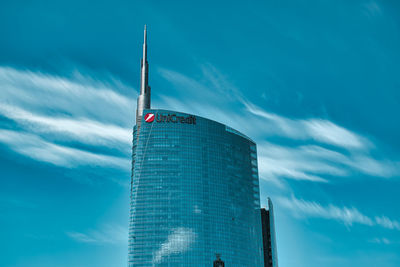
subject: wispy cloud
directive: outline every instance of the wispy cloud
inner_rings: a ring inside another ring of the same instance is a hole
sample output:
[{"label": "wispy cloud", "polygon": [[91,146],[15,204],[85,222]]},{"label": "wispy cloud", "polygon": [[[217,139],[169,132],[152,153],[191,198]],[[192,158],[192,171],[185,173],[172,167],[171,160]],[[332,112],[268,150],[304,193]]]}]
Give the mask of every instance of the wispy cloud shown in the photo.
[{"label": "wispy cloud", "polygon": [[279,134],[290,138],[303,140],[312,139],[318,142],[350,149],[361,149],[369,147],[370,143],[364,138],[342,127],[337,125],[330,121],[321,119],[313,118],[305,120],[294,120],[268,112],[250,103],[246,102],[245,105],[248,111],[253,114],[259,116],[276,124],[275,127],[280,130]]},{"label": "wispy cloud", "polygon": [[20,70],[9,67],[0,67],[0,74],[1,100],[0,104],[6,104],[19,107],[29,111],[35,111],[35,113],[50,115],[58,114],[73,117],[90,118],[101,121],[114,123],[118,125],[130,126],[133,121],[133,116],[120,116],[130,111],[134,111],[133,100],[117,92],[132,92],[132,97],[136,97],[136,90],[132,89],[113,77],[107,81],[95,79],[89,76],[85,76],[77,72],[69,78],[38,72],[34,72],[27,70]]},{"label": "wispy cloud", "polygon": [[[133,110],[135,101],[116,91],[136,91],[115,79],[106,82],[83,76],[78,73],[71,78],[63,77],[0,66],[0,86],[2,87],[0,103],[0,115],[7,118],[17,124],[19,128],[18,132],[10,130],[2,130],[0,141],[15,151],[36,160],[46,162],[65,167],[81,166],[85,164],[121,168],[126,169],[130,146],[133,117],[126,116],[128,110]],[[373,157],[369,151],[375,148],[373,143],[363,136],[330,121],[318,118],[294,119],[272,113],[247,101],[238,88],[233,85],[227,77],[210,64],[200,66],[201,77],[194,79],[176,71],[160,68],[159,74],[172,84],[176,90],[181,91],[179,99],[162,95],[156,106],[197,114],[225,123],[254,138],[259,146],[259,165],[261,178],[279,184],[279,179],[283,178],[319,182],[329,182],[330,177],[346,177],[355,172],[373,176],[390,177],[399,174],[400,164],[386,159]],[[65,141],[98,147],[102,152],[87,151],[83,148],[69,147]],[[285,142],[264,142],[266,138],[279,136],[296,143],[288,146]],[[126,159],[115,156],[116,149],[120,155],[126,155]],[[224,103],[220,103],[220,99],[225,99]],[[111,154],[103,151],[109,149]]]},{"label": "wispy cloud", "polygon": [[73,231],[66,232],[66,235],[72,239],[78,242],[85,243],[104,244],[127,245],[128,239],[128,232],[126,227],[122,227],[118,225],[113,225],[107,224],[95,230],[88,230],[86,233]]},{"label": "wispy cloud", "polygon": [[[103,81],[84,76],[77,72],[70,78],[61,77],[27,70],[19,70],[8,67],[0,67],[0,115],[12,121],[17,125],[18,131],[6,129],[0,129],[0,141],[16,152],[36,160],[70,168],[85,165],[85,164],[118,168],[129,169],[129,158],[131,138],[131,128],[133,120],[133,106],[135,101],[115,91],[132,92],[133,96],[135,91],[114,78]],[[82,146],[78,148],[59,144],[61,143],[78,143],[97,147],[102,149],[102,153],[85,150]],[[117,157],[111,154],[104,154],[107,149],[120,151],[126,158]]]},{"label": "wispy cloud", "polygon": [[[176,89],[182,90],[182,99],[173,99],[166,96],[162,97],[163,102],[162,105],[178,108],[188,112],[196,112],[201,115],[226,123],[253,136],[281,136],[298,140],[312,140],[322,143],[350,149],[363,149],[368,148],[371,144],[367,139],[330,121],[317,118],[305,119],[292,119],[269,112],[255,105],[246,99],[240,92],[240,90],[230,83],[225,76],[221,75],[213,66],[208,66],[212,70],[205,71],[207,65],[202,67],[204,75],[199,82],[193,79],[180,73],[162,68],[158,70],[163,77],[174,85]],[[232,111],[232,105],[236,110]],[[221,103],[221,99],[226,100]],[[200,97],[192,97],[198,95]]]},{"label": "wispy cloud", "polygon": [[397,221],[392,220],[386,217],[387,216],[382,216],[378,217],[378,215],[375,219],[376,223],[381,226],[389,229],[393,229],[400,230],[400,223]]},{"label": "wispy cloud", "polygon": [[327,175],[340,177],[349,175],[349,170],[343,167],[343,163],[346,159],[346,156],[338,152],[323,148],[316,145],[304,145],[289,147],[266,142],[260,143],[258,148],[259,160],[259,171],[262,177],[268,178],[269,177],[286,177],[294,179],[326,182],[327,180],[321,176]]},{"label": "wispy cloud", "polygon": [[330,219],[342,222],[347,226],[351,226],[354,224],[360,224],[370,226],[380,226],[389,229],[400,230],[400,226],[398,221],[390,219],[384,216],[378,217],[370,217],[362,213],[357,209],[353,207],[339,207],[332,204],[324,206],[317,202],[311,201],[307,201],[302,199],[298,199],[293,196],[291,198],[287,198],[281,197],[276,198],[280,206],[290,210],[294,215],[301,218],[304,217],[308,217]]},{"label": "wispy cloud", "polygon": [[372,243],[381,244],[383,244],[387,245],[391,244],[390,240],[386,238],[375,238],[369,241]]},{"label": "wispy cloud", "polygon": [[[371,150],[378,150],[373,143],[362,135],[328,120],[319,118],[296,119],[290,118],[273,113],[252,103],[243,96],[238,88],[233,85],[226,76],[221,74],[214,66],[206,64],[200,67],[202,75],[195,79],[174,71],[160,68],[159,73],[179,91],[180,99],[165,96],[161,96],[162,102],[157,104],[168,108],[196,114],[219,121],[241,131],[254,139],[258,143],[260,177],[281,186],[279,179],[284,178],[317,182],[328,182],[331,177],[346,177],[356,173],[380,177],[391,177],[400,174],[400,166],[399,162],[372,155]],[[267,138],[279,137],[284,141],[271,142],[264,142]],[[221,103],[221,99],[226,100]]]},{"label": "wispy cloud", "polygon": [[153,265],[159,264],[163,259],[164,257],[168,257],[169,255],[174,254],[182,253],[190,249],[190,246],[195,242],[197,234],[190,228],[185,228],[181,227],[173,230],[169,235],[166,241],[162,243],[159,249],[155,253],[153,259]]},{"label": "wispy cloud", "polygon": [[383,12],[382,7],[375,1],[370,1],[368,2],[363,4],[362,7],[362,11],[364,15],[371,19],[375,17],[382,16]]},{"label": "wispy cloud", "polygon": [[13,150],[23,155],[39,161],[41,161],[64,167],[76,167],[84,165],[100,166],[117,167],[117,168],[129,170],[129,158],[124,158],[95,153],[70,147],[60,145],[46,141],[35,135],[9,130],[0,130],[0,142],[8,145]]},{"label": "wispy cloud", "polygon": [[114,124],[110,124],[85,118],[71,118],[40,115],[30,112],[18,107],[5,104],[0,105],[0,114],[16,122],[26,130],[38,134],[53,134],[59,137],[66,137],[69,139],[83,143],[97,145],[105,145],[114,142],[116,146],[129,144],[132,138],[130,129],[121,127]]},{"label": "wispy cloud", "polygon": [[391,245],[400,245],[400,241],[399,240],[383,237],[378,237],[376,238],[375,238],[368,240],[371,244],[372,243],[380,245],[386,245],[384,246]]},{"label": "wispy cloud", "polygon": [[306,180],[318,182],[327,182],[328,177],[346,177],[357,173],[361,173],[381,177],[389,177],[398,174],[399,164],[391,161],[374,159],[361,152],[344,153],[325,148],[317,145],[295,145],[290,147],[266,142],[260,142],[258,146],[259,162],[259,171],[262,178],[267,179],[274,179],[282,177],[299,180]]},{"label": "wispy cloud", "polygon": [[[328,120],[318,118],[302,119],[292,119],[269,112],[253,104],[244,97],[238,88],[231,84],[225,76],[221,74],[214,66],[208,64],[201,67],[203,75],[198,81],[182,74],[168,69],[160,68],[159,74],[174,85],[176,89],[187,92],[182,94],[182,99],[180,100],[163,97],[163,105],[178,107],[184,110],[190,110],[214,119],[218,121],[228,122],[232,126],[243,130],[247,132],[265,136],[277,135],[298,140],[312,140],[322,143],[350,149],[364,149],[370,147],[371,143],[365,138]],[[236,113],[232,112],[232,106],[227,106],[227,104],[236,106]],[[245,127],[250,124],[254,127]],[[221,99],[225,100],[221,104]],[[192,97],[197,95],[200,97]]]}]

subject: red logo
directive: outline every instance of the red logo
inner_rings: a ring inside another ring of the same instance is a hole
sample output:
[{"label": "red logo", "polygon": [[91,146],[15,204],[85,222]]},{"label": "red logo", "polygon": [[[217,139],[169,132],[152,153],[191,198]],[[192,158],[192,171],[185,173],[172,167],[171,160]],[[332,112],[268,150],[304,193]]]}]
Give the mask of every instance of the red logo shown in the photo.
[{"label": "red logo", "polygon": [[155,115],[151,113],[149,113],[144,116],[144,120],[149,123],[153,122],[155,118]]}]

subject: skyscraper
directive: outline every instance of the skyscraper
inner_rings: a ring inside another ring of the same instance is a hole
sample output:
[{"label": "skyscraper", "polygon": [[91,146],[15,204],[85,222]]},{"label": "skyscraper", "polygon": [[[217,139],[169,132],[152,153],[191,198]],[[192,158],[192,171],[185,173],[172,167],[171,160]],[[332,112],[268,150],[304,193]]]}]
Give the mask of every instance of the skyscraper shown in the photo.
[{"label": "skyscraper", "polygon": [[130,221],[129,238],[129,250],[128,265],[134,267],[162,266],[185,267],[192,266],[196,267],[213,266],[216,253],[222,256],[225,266],[234,267],[264,267],[259,192],[259,187],[256,144],[245,135],[225,125],[212,120],[171,110],[150,109],[150,88],[148,84],[148,73],[146,31],[143,48],[143,57],[141,67],[141,89],[138,101],[136,123],[133,132]]},{"label": "skyscraper", "polygon": [[264,257],[264,267],[278,267],[277,251],[276,242],[275,226],[274,219],[273,205],[271,200],[272,199],[268,198],[268,210],[261,208],[262,232],[263,239]]}]

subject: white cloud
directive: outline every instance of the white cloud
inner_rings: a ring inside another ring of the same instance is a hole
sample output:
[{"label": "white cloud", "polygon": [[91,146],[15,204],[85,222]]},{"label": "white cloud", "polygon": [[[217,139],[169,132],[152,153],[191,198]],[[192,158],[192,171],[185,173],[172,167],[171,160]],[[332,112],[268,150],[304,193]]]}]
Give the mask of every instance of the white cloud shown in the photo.
[{"label": "white cloud", "polygon": [[[200,82],[175,71],[164,69],[158,69],[161,75],[178,89],[182,90],[183,100],[172,99],[169,97],[163,97],[163,104],[175,109],[178,108],[192,113],[196,112],[201,115],[221,121],[248,133],[254,133],[258,132],[258,135],[266,136],[277,135],[299,140],[313,140],[322,143],[341,147],[349,149],[363,149],[368,148],[370,144],[367,139],[330,121],[316,118],[295,120],[269,112],[253,104],[244,98],[238,89],[228,81],[226,77],[218,72],[214,66],[204,65],[202,68],[203,76]],[[232,104],[235,103],[242,108],[232,111],[232,107],[224,107],[227,103]],[[225,99],[222,103],[220,99]]]},{"label": "white cloud", "polygon": [[[129,158],[134,109],[134,100],[115,91],[130,91],[135,95],[135,90],[126,86],[119,81],[113,78],[108,82],[101,81],[76,73],[72,78],[68,78],[25,70],[19,70],[8,67],[0,67],[0,115],[14,121],[18,126],[18,131],[0,130],[0,141],[16,152],[36,160],[70,168],[85,165],[103,166],[126,169],[130,169]],[[85,145],[96,146],[104,150],[118,150],[128,157],[122,158],[109,155],[66,146],[58,144],[66,141],[70,143],[80,143]]]},{"label": "white cloud", "polygon": [[104,244],[127,245],[128,241],[128,232],[126,228],[118,225],[113,225],[107,224],[98,229],[94,230],[90,230],[85,233],[73,231],[66,232],[66,235],[72,239],[78,242],[85,243]]},{"label": "white cloud", "polygon": [[386,245],[391,244],[390,240],[389,240],[386,238],[375,238],[369,241],[372,243],[380,244],[384,244]]},{"label": "white cloud", "polygon": [[[162,101],[156,105],[167,108],[200,115],[226,124],[246,134],[255,140],[258,145],[259,165],[260,177],[281,186],[279,179],[284,178],[317,182],[328,182],[331,177],[347,177],[357,173],[381,177],[391,177],[400,174],[400,163],[371,156],[370,150],[376,149],[373,143],[365,137],[328,120],[318,118],[300,119],[293,119],[269,112],[253,104],[244,98],[238,89],[212,65],[203,65],[201,69],[203,75],[196,80],[175,71],[164,69],[159,69],[160,74],[178,90],[181,97],[179,99],[166,96],[161,97]],[[277,143],[263,141],[272,137],[282,137],[290,141],[292,145],[281,145]]]},{"label": "white cloud", "polygon": [[399,173],[399,164],[384,160],[377,160],[367,156],[361,152],[345,153],[332,150],[316,145],[304,145],[288,147],[266,142],[260,142],[258,145],[258,157],[260,178],[267,180],[275,180],[280,177],[298,180],[305,180],[317,182],[328,182],[328,177],[346,177],[352,174],[359,173],[381,177],[389,177]]},{"label": "white cloud", "polygon": [[342,168],[323,158],[323,155],[315,155],[307,150],[312,148],[307,146],[291,147],[281,146],[267,142],[259,143],[258,150],[259,173],[261,178],[267,180],[282,177],[298,180],[306,180],[318,182],[327,182],[327,180],[321,176],[327,175],[344,176],[348,175],[347,171]]},{"label": "white cloud", "polygon": [[133,98],[136,94],[136,90],[132,89],[113,78],[110,82],[100,81],[77,73],[71,78],[60,77],[39,72],[34,72],[27,70],[19,70],[8,67],[0,67],[0,100],[0,105],[6,104],[49,116],[56,114],[68,115],[72,117],[90,118],[95,120],[99,120],[125,126],[130,126],[133,121],[134,107],[135,101],[115,91],[132,92]]},{"label": "white cloud", "polygon": [[367,142],[363,141],[363,138],[353,133],[348,130],[333,123],[329,121],[320,119],[311,119],[309,120],[302,120],[301,123],[303,127],[310,136],[316,140],[325,143],[340,146],[347,148],[363,148],[367,146]]},{"label": "white cloud", "polygon": [[[239,90],[222,74],[213,66],[209,64],[201,66],[202,75],[198,81],[175,71],[159,68],[160,75],[182,91],[180,99],[161,95],[161,101],[155,106],[196,114],[219,121],[243,132],[257,141],[259,148],[259,158],[260,178],[280,184],[279,179],[283,178],[319,182],[328,182],[331,176],[346,177],[357,171],[362,174],[384,177],[399,175],[400,164],[392,161],[372,157],[368,151],[374,147],[372,143],[362,136],[329,121],[316,118],[296,120],[268,112],[244,99]],[[16,143],[17,133],[12,134],[13,138],[2,137],[2,142],[9,145],[13,150],[34,159],[66,167],[77,166],[84,164],[97,164],[104,166],[121,166],[120,158],[62,146],[58,144],[65,141],[100,147],[104,150],[113,149],[128,156],[130,152],[131,134],[131,127],[133,123],[133,112],[129,115],[129,110],[133,110],[134,100],[115,92],[115,88],[121,91],[136,91],[113,79],[108,83],[77,74],[71,78],[64,78],[36,72],[18,70],[0,66],[0,84],[2,88],[0,102],[0,115],[7,117],[19,125],[19,136],[26,136],[26,140],[32,140],[36,137],[44,145],[40,148],[33,140],[27,148]],[[262,140],[274,136],[283,137],[301,144],[292,146],[269,143]],[[323,148],[322,145],[330,145],[330,149]],[[43,147],[49,149],[47,154]],[[222,104],[220,99],[226,99]]]},{"label": "white cloud", "polygon": [[364,138],[350,131],[327,120],[319,119],[295,120],[280,116],[266,111],[250,103],[246,102],[244,104],[249,112],[253,114],[261,117],[274,123],[276,128],[279,129],[278,134],[289,137],[290,138],[302,140],[314,140],[323,143],[350,149],[364,149],[370,146],[369,142]]},{"label": "white cloud", "polygon": [[82,166],[82,165],[103,166],[114,167],[128,170],[130,169],[129,158],[123,158],[100,154],[90,152],[78,149],[60,145],[45,141],[39,137],[34,135],[8,130],[0,130],[0,141],[6,144],[15,151],[21,154],[36,160],[41,161],[68,168]]},{"label": "white cloud", "polygon": [[163,258],[169,256],[167,255],[182,253],[189,250],[190,246],[194,243],[197,235],[192,229],[180,227],[173,230],[169,235],[167,239],[160,247],[155,253],[153,259],[153,266],[162,262]]},{"label": "white cloud", "polygon": [[376,223],[381,226],[389,229],[393,229],[400,230],[400,222],[393,220],[390,219],[385,216],[376,216],[375,219]]},{"label": "white cloud", "polygon": [[297,198],[293,196],[289,199],[289,198],[280,197],[276,198],[280,206],[290,210],[296,216],[301,217],[308,217],[330,219],[339,221],[343,223],[348,226],[350,226],[356,223],[369,226],[375,226],[377,225],[385,228],[390,229],[400,230],[399,222],[390,219],[384,216],[378,217],[373,218],[363,214],[360,211],[353,207],[340,207],[332,205],[324,206],[317,202],[312,202]]},{"label": "white cloud", "polygon": [[38,134],[49,133],[57,134],[59,136],[66,136],[70,139],[84,143],[89,144],[105,145],[114,142],[118,145],[128,146],[132,138],[130,129],[121,127],[113,124],[109,124],[85,118],[69,118],[48,116],[40,115],[30,112],[18,107],[5,104],[0,106],[0,113],[8,118],[13,120],[21,125],[27,130]]},{"label": "white cloud", "polygon": [[369,241],[372,243],[380,244],[384,244],[386,245],[391,244],[390,240],[389,240],[386,238],[375,238]]},{"label": "white cloud", "polygon": [[[199,79],[200,82],[175,71],[164,69],[159,69],[160,75],[173,84],[175,88],[182,91],[183,100],[173,99],[166,96],[162,97],[162,103],[168,107],[202,115],[227,124],[250,135],[266,137],[275,135],[297,140],[313,140],[320,143],[332,145],[350,149],[365,149],[370,147],[370,142],[365,138],[330,121],[316,118],[295,120],[269,112],[253,104],[244,98],[238,89],[228,81],[226,77],[218,72],[215,67],[207,65],[202,66],[203,77]],[[240,106],[233,111],[231,106],[226,108],[226,104]],[[220,99],[225,99],[222,103]]]},{"label": "white cloud", "polygon": [[399,245],[400,243],[400,241],[394,239],[390,239],[383,237],[379,238],[375,238],[368,240],[370,243],[373,243],[381,245]]}]

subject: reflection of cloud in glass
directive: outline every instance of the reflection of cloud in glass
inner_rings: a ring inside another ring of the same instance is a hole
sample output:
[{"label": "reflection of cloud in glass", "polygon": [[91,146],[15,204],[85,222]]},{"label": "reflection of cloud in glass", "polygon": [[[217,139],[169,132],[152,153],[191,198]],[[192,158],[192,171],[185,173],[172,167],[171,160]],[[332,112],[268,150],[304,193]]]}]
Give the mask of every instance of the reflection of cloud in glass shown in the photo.
[{"label": "reflection of cloud in glass", "polygon": [[187,251],[194,242],[196,238],[196,233],[192,229],[188,228],[179,227],[179,228],[174,229],[165,242],[161,246],[159,250],[154,254],[153,262],[153,266],[154,266],[162,261],[162,258],[172,254],[176,254],[181,253]]}]

